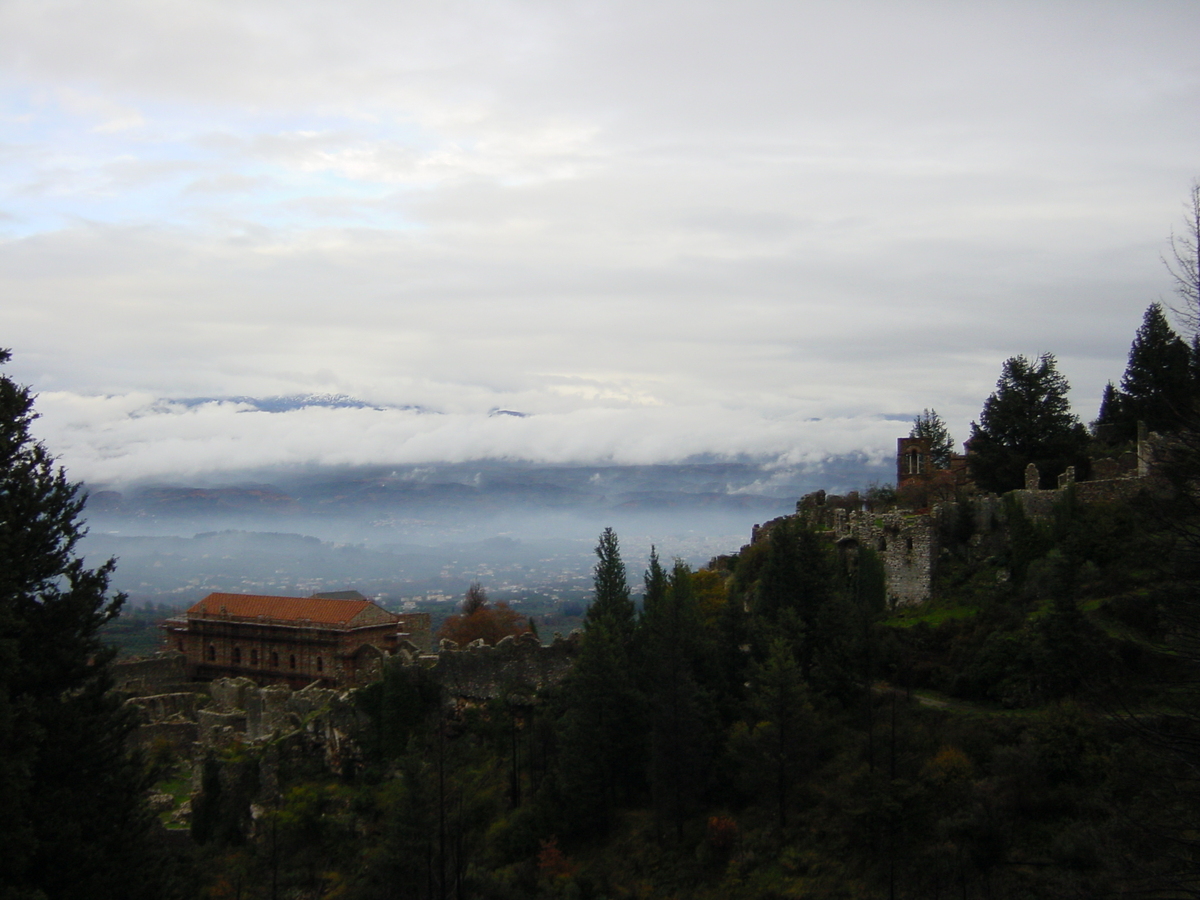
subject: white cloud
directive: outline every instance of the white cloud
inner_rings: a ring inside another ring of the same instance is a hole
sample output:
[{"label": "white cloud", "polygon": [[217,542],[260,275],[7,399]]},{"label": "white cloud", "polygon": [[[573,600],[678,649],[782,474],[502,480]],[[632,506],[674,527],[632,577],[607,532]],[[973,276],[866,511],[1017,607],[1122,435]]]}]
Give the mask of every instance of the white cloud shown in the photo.
[{"label": "white cloud", "polygon": [[[814,454],[887,448],[895,430],[885,419],[936,406],[961,441],[1008,355],[1053,350],[1075,387],[1078,412],[1090,418],[1105,380],[1118,378],[1144,306],[1170,289],[1158,259],[1196,165],[1200,71],[1192,61],[1200,28],[1191,3],[1057,5],[904,3],[430,3],[200,2],[170,6],[142,1],[13,0],[0,6],[0,94],[7,103],[0,166],[0,343],[15,350],[10,371],[45,393],[47,439],[79,467],[111,476],[302,459],[433,459],[476,449],[548,459],[675,459],[690,453]],[[324,391],[441,410],[441,417],[304,412],[272,418],[226,409],[133,411],[149,397],[268,395]],[[495,407],[535,413],[530,419],[486,418]],[[329,428],[356,436],[325,445]]]},{"label": "white cloud", "polygon": [[586,408],[526,417],[420,413],[415,411],[309,407],[282,413],[261,412],[239,403],[211,402],[190,406],[152,400],[144,395],[82,396],[66,392],[46,392],[39,397],[38,436],[57,451],[73,477],[103,484],[231,473],[276,465],[414,464],[500,458],[545,463],[641,464],[682,461],[701,454],[774,460],[790,465],[820,462],[831,455],[864,452],[878,461],[893,451],[898,424],[875,415],[812,421],[792,415],[769,418],[709,405],[677,406],[668,409],[622,408]]}]

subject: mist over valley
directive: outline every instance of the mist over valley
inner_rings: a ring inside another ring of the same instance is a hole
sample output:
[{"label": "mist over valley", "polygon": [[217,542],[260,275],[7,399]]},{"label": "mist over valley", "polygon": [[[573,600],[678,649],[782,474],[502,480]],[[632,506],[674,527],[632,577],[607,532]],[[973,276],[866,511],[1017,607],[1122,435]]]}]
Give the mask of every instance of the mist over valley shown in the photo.
[{"label": "mist over valley", "polygon": [[664,559],[680,558],[697,567],[748,542],[752,526],[792,511],[799,496],[814,489],[849,490],[891,478],[891,467],[857,455],[831,458],[819,467],[712,461],[648,466],[542,465],[497,460],[395,467],[312,467],[224,474],[221,480],[92,487],[86,512],[90,532],[81,544],[90,561],[117,557],[114,587],[129,594],[131,611],[148,604],[180,609],[212,591],[295,595],[354,588],[392,608],[427,609],[445,616],[472,581],[480,581],[494,599],[507,601],[551,626],[570,626],[581,613],[589,596],[597,535],[608,525],[618,531],[631,582],[637,585],[653,544]]}]

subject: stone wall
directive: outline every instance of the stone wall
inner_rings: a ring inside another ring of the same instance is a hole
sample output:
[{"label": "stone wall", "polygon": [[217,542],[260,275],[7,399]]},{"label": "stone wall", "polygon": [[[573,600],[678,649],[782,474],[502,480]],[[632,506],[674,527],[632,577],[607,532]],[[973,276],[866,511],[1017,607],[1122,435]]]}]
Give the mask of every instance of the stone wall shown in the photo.
[{"label": "stone wall", "polygon": [[114,681],[115,689],[127,695],[146,695],[170,693],[174,690],[188,690],[189,680],[185,654],[175,651],[164,651],[149,657],[116,660],[110,668]]},{"label": "stone wall", "polygon": [[[137,708],[142,723],[135,740],[145,748],[166,739],[189,755],[242,742],[257,742],[303,730],[332,757],[344,758],[350,737],[362,721],[351,690],[324,688],[315,683],[297,691],[281,685],[260,686],[246,677],[191,683],[185,691],[133,696],[127,701]],[[428,666],[445,689],[449,702],[473,702],[539,691],[564,679],[578,652],[579,634],[575,633],[544,647],[532,634],[503,639],[495,648],[476,643],[463,649],[448,647],[436,654],[423,654],[411,643],[396,655],[402,664]],[[149,667],[146,671],[173,674],[172,666]]]},{"label": "stone wall", "polygon": [[893,607],[914,604],[928,600],[931,596],[938,552],[937,528],[931,515],[910,515],[897,511],[876,515],[861,511],[849,512],[837,509],[833,522],[834,539],[840,543],[848,542],[873,550],[881,560],[885,574],[888,606]]},{"label": "stone wall", "polygon": [[775,524],[790,518],[797,518],[816,531],[824,533],[846,553],[863,546],[878,554],[884,568],[889,606],[900,606],[918,603],[931,597],[939,549],[938,534],[935,515],[918,515],[897,511],[874,513],[863,509],[864,504],[856,491],[846,496],[827,496],[823,490],[805,496],[798,502],[796,516],[787,516],[753,527],[751,544],[766,539]]},{"label": "stone wall", "polygon": [[452,697],[469,700],[488,700],[514,693],[539,691],[562,680],[572,666],[578,649],[579,635],[575,632],[568,638],[557,637],[551,645],[543,646],[537,637],[527,633],[518,637],[506,637],[493,647],[477,641],[461,650],[454,648],[452,642],[443,641],[444,649],[437,656],[431,667],[435,677]]}]

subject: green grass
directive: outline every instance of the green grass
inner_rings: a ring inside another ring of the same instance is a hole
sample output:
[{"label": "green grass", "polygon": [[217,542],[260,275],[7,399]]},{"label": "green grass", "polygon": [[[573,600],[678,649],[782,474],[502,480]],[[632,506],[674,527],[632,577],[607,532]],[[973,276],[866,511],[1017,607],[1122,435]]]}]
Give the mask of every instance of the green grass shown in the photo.
[{"label": "green grass", "polygon": [[908,628],[920,623],[936,626],[946,621],[968,618],[976,614],[979,610],[977,606],[955,605],[945,605],[935,602],[929,602],[916,606],[897,608],[882,624],[888,627]]},{"label": "green grass", "polygon": [[160,819],[166,828],[179,828],[183,827],[171,821],[172,816],[182,803],[190,799],[191,793],[191,779],[186,773],[173,773],[171,776],[156,783],[155,790],[168,795],[172,798],[173,804],[171,808],[163,811],[159,814]]}]

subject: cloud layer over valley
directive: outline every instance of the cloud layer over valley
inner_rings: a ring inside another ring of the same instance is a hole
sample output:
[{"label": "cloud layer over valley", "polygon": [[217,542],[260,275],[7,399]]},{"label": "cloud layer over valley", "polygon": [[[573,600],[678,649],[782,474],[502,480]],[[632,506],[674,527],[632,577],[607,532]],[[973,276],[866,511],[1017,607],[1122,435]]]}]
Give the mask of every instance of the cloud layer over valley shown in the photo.
[{"label": "cloud layer over valley", "polygon": [[[78,477],[101,483],[219,474],[275,465],[358,465],[483,459],[644,464],[710,456],[813,464],[850,452],[881,461],[922,407],[937,407],[961,442],[1008,355],[1056,352],[1081,416],[1093,417],[1105,381],[1118,379],[1144,306],[1171,293],[1159,258],[1200,160],[1200,21],[1194,3],[678,2],[555,3],[199,2],[168,6],[138,1],[14,0],[0,10],[0,345],[15,351],[7,372],[40,392],[38,432]],[[265,411],[235,398],[341,394],[365,404]]]}]

